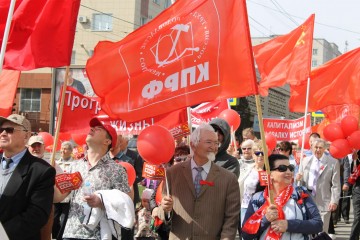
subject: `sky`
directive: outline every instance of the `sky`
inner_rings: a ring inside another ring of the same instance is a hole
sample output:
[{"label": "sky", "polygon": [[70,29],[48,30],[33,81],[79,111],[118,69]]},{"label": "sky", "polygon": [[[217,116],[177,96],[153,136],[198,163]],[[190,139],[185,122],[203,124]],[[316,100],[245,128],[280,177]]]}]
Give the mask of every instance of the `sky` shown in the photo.
[{"label": "sky", "polygon": [[340,52],[344,53],[346,48],[345,42],[347,41],[347,51],[360,47],[360,0],[246,0],[247,5],[251,37],[265,37],[271,35],[279,35],[288,33],[300,25],[313,13],[315,13],[315,19],[314,38],[322,38],[337,45]]}]

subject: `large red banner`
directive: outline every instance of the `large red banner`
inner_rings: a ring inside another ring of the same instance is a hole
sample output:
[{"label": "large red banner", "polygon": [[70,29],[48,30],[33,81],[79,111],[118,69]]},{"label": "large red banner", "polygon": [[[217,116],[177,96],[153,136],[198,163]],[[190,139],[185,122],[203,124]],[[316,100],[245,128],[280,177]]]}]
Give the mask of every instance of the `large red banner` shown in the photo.
[{"label": "large red banner", "polygon": [[84,96],[73,88],[68,87],[65,96],[65,101],[62,116],[62,122],[60,132],[79,133],[88,133],[90,119],[94,117],[99,117],[102,121],[110,124],[115,128],[118,133],[138,135],[145,127],[155,124],[163,126],[169,130],[175,138],[184,135],[188,135],[190,131],[188,126],[186,109],[177,110],[172,112],[151,118],[144,119],[134,122],[130,122],[120,119],[113,119],[106,115],[101,109],[97,98]]},{"label": "large red banner", "polygon": [[96,47],[93,57],[88,60],[86,70],[94,91],[101,99],[101,107],[111,118],[121,118],[128,121],[135,121],[165,113],[204,102],[220,99],[245,96],[257,94],[257,88],[245,0],[183,0],[175,2],[170,8],[163,11],[160,15],[119,42],[100,42]]},{"label": "large red banner", "polygon": [[[300,136],[302,136],[305,123],[304,119],[306,119],[304,117],[297,119],[293,120],[285,119],[278,119],[264,118],[263,120],[265,133],[269,133],[276,137],[278,142],[279,141],[297,141]],[[310,115],[307,116],[306,133],[308,133],[311,131],[311,122]]]}]

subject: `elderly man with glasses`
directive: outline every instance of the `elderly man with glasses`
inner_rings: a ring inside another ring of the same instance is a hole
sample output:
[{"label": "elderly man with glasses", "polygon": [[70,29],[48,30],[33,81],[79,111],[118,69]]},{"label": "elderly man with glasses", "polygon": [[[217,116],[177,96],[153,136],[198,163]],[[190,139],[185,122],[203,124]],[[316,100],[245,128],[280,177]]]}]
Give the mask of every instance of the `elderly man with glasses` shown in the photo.
[{"label": "elderly man with glasses", "polygon": [[49,165],[46,161],[32,155],[26,147],[31,134],[31,124],[24,116],[13,114],[8,117],[0,117],[0,146],[4,151],[0,169],[0,220],[10,240],[40,240],[40,229],[47,223],[52,205],[54,193],[55,173],[55,169]]},{"label": "elderly man with glasses", "polygon": [[331,212],[336,210],[339,201],[341,188],[340,179],[340,165],[338,160],[329,155],[324,154],[327,147],[326,141],[320,138],[316,138],[313,142],[311,146],[313,153],[311,156],[304,158],[300,166],[296,179],[302,181],[302,185],[307,187],[307,188],[311,193],[320,212],[323,223],[323,231],[328,232],[331,214]]}]

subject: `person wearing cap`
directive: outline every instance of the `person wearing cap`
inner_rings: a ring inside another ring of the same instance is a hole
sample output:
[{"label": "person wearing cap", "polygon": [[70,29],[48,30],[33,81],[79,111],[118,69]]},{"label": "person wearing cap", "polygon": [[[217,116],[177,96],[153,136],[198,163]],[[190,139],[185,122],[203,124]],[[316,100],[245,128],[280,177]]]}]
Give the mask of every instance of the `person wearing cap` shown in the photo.
[{"label": "person wearing cap", "polygon": [[151,226],[152,217],[151,212],[150,201],[153,196],[156,192],[152,189],[146,189],[142,192],[141,199],[141,205],[139,209],[137,209],[137,232],[135,236],[135,239],[142,239],[153,240],[157,239],[157,234],[153,231],[151,229],[150,224]]},{"label": "person wearing cap", "polygon": [[11,240],[36,240],[40,239],[40,230],[48,221],[53,201],[55,178],[55,169],[45,161],[31,154],[26,147],[31,134],[31,124],[25,117],[17,114],[12,114],[6,118],[0,116],[0,146],[4,151],[1,161],[0,172],[0,221],[4,228],[6,233]]},{"label": "person wearing cap", "polygon": [[218,136],[218,140],[220,144],[218,148],[218,149],[214,163],[215,163],[219,166],[222,167],[235,174],[237,178],[239,177],[240,173],[240,166],[238,161],[235,157],[228,154],[227,150],[230,144],[231,140],[231,130],[229,125],[224,119],[218,118],[216,118],[212,120],[211,119],[210,124],[214,129],[217,133]]},{"label": "person wearing cap", "polygon": [[[63,236],[64,239],[100,239],[100,225],[96,226],[93,231],[83,225],[83,221],[86,215],[83,210],[89,206],[92,208],[99,208],[103,209],[103,204],[98,194],[94,194],[95,191],[116,189],[128,194],[130,190],[128,183],[127,175],[123,167],[112,160],[109,154],[109,150],[116,146],[117,137],[115,129],[111,125],[102,123],[97,117],[90,120],[90,130],[86,138],[86,142],[88,146],[87,155],[85,158],[76,161],[70,168],[70,172],[80,172],[83,180],[83,185],[77,190],[73,190],[73,196],[70,201],[70,207],[68,219],[65,228]],[[62,194],[57,190],[56,202],[60,201],[70,193]],[[89,186],[93,193],[89,193]]]},{"label": "person wearing cap", "polygon": [[[45,155],[45,147],[44,142],[42,136],[34,135],[36,136],[31,136],[28,142],[28,149],[31,154],[46,161],[50,164],[50,160],[49,158],[45,158],[44,153]],[[59,167],[57,163],[55,163],[55,166],[56,174],[60,174],[63,173],[63,170]]]},{"label": "person wearing cap", "polygon": [[[50,160],[48,157],[47,160],[44,156],[45,152],[45,147],[44,143],[43,138],[42,136],[34,135],[35,136],[31,136],[28,142],[28,149],[30,153],[34,156],[42,159],[46,161],[51,165]],[[41,238],[43,239],[47,239],[51,237],[52,228],[53,222],[53,211],[52,211],[49,218],[47,223],[41,230]],[[62,169],[55,163],[56,176],[58,174],[59,174],[63,173]]]}]

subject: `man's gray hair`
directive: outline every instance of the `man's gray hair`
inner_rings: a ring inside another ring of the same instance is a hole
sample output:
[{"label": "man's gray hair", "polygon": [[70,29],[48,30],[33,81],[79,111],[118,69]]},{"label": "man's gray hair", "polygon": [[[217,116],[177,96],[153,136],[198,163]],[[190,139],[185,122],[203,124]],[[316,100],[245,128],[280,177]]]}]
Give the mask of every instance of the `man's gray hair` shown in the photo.
[{"label": "man's gray hair", "polygon": [[215,132],[214,128],[209,124],[205,123],[203,123],[193,131],[190,137],[190,142],[194,144],[194,146],[197,146],[200,140],[201,130],[206,130],[210,131]]},{"label": "man's gray hair", "polygon": [[63,142],[62,141],[61,147],[66,147],[70,149],[72,151],[74,147],[72,143],[73,142],[67,141]]},{"label": "man's gray hair", "polygon": [[327,141],[321,138],[315,138],[312,143],[312,147],[313,146],[319,143],[323,144],[324,148],[327,149],[329,145],[328,145]]}]

